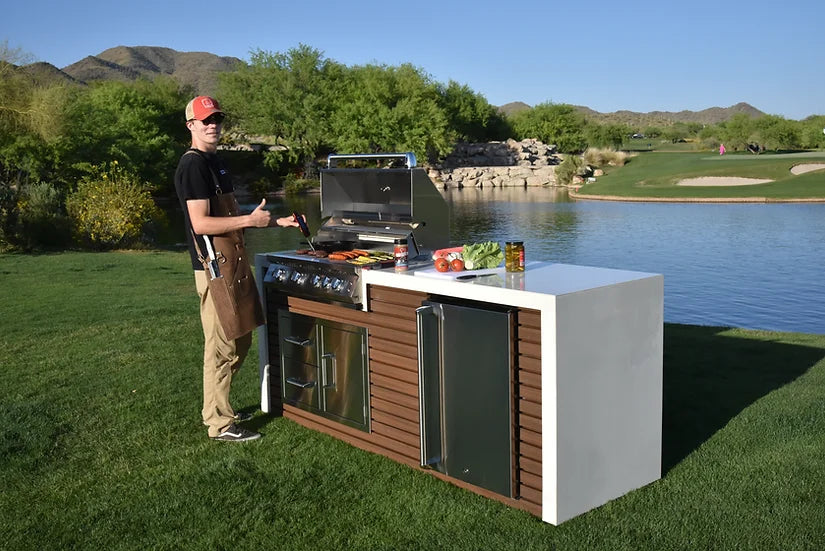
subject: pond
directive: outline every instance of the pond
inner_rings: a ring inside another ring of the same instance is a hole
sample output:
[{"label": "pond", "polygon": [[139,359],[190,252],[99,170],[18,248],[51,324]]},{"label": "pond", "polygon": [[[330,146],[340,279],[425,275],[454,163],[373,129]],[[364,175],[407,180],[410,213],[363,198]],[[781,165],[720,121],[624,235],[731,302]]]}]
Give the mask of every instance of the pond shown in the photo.
[{"label": "pond", "polygon": [[[664,274],[665,289],[665,320],[669,322],[825,334],[825,278],[822,273],[825,260],[825,204],[712,204],[690,203],[631,203],[570,200],[564,190],[537,188],[479,188],[444,191],[451,213],[451,246],[480,241],[523,240],[527,259],[622,269]],[[247,232],[248,245],[253,253],[297,248],[302,238],[298,230],[254,229]],[[307,212],[312,232],[321,224],[318,196],[268,201],[274,213]]]}]

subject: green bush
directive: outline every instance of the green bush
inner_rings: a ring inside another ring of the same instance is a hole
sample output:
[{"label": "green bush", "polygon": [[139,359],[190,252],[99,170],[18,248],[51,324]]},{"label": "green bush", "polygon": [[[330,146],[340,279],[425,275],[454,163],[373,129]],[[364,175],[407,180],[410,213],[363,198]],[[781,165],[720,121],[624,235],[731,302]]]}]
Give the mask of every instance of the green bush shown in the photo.
[{"label": "green bush", "polygon": [[18,204],[19,220],[19,232],[17,237],[20,245],[27,250],[45,248],[64,247],[70,243],[70,227],[68,218],[65,213],[60,192],[52,185],[48,183],[38,183],[24,187]]},{"label": "green bush", "polygon": [[82,245],[96,249],[126,248],[150,242],[155,230],[164,220],[163,214],[153,201],[148,185],[141,181],[137,175],[128,171],[120,166],[117,161],[96,166],[79,182],[77,190],[68,197],[66,204],[72,226],[75,239]]},{"label": "green bush", "polygon": [[46,183],[24,184],[10,184],[6,182],[0,182],[0,249],[14,249],[29,250],[62,247],[70,243],[69,225],[60,193],[53,185]]},{"label": "green bush", "polygon": [[580,156],[574,155],[566,155],[561,163],[556,169],[556,182],[560,185],[570,185],[573,181],[574,176],[578,174],[579,170],[583,167],[584,161]]},{"label": "green bush", "polygon": [[305,193],[310,190],[319,186],[319,181],[314,179],[299,178],[293,175],[289,175],[284,180],[284,191],[286,195]]},{"label": "green bush", "polygon": [[16,187],[4,181],[0,181],[0,251],[13,246],[16,240],[18,215],[18,199],[19,193]]}]

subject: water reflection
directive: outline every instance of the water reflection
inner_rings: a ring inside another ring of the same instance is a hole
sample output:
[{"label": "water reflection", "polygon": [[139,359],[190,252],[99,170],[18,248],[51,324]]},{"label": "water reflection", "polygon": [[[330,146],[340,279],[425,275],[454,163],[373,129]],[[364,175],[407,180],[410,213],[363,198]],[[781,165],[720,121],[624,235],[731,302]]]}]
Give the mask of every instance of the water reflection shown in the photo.
[{"label": "water reflection", "polygon": [[[825,204],[686,204],[571,201],[564,190],[534,188],[500,188],[480,190],[474,188],[443,192],[451,211],[451,245],[490,240],[502,242],[513,239],[524,240],[527,261],[540,260],[659,273],[665,276],[665,320],[670,322],[795,331],[825,334],[825,279],[821,275],[821,265],[825,256]],[[249,229],[246,237],[252,253],[298,248],[303,239],[298,229]],[[321,224],[319,196],[313,195],[268,201],[273,214],[284,215],[294,210],[306,213],[313,233]],[[250,211],[258,202],[245,205]]]}]

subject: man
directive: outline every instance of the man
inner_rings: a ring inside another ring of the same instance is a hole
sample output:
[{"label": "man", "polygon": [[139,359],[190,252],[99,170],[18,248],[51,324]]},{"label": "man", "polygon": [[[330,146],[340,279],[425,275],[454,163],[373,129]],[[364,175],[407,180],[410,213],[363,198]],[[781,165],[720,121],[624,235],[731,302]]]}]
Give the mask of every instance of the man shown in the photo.
[{"label": "man", "polygon": [[[230,404],[229,395],[232,378],[244,361],[252,341],[252,329],[265,322],[243,242],[243,230],[248,227],[299,226],[294,217],[273,218],[265,208],[265,199],[248,215],[240,215],[231,180],[224,165],[216,153],[225,115],[216,100],[207,96],[198,96],[189,102],[185,109],[186,125],[191,134],[191,147],[181,158],[175,174],[175,187],[183,210],[189,250],[195,275],[196,288],[200,299],[200,312],[204,336],[203,393],[202,419],[210,438],[221,441],[242,442],[260,438],[259,433],[240,427],[236,423],[251,418],[250,414],[236,413]],[[210,271],[204,270],[204,258]],[[211,265],[208,258],[216,258]]]}]

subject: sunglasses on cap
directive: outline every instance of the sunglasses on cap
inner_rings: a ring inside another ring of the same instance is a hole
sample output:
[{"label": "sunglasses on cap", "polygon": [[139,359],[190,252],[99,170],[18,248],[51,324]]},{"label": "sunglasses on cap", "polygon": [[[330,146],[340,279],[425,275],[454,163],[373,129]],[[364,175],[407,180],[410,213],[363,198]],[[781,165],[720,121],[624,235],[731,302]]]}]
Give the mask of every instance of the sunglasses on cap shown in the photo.
[{"label": "sunglasses on cap", "polygon": [[219,124],[223,123],[225,116],[223,113],[214,113],[201,121],[204,125]]}]

